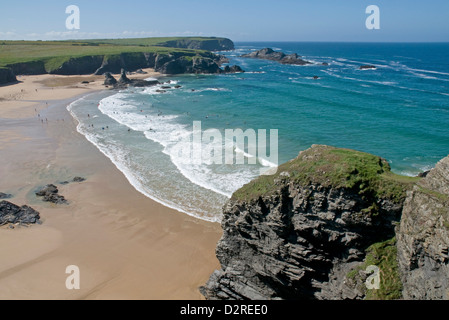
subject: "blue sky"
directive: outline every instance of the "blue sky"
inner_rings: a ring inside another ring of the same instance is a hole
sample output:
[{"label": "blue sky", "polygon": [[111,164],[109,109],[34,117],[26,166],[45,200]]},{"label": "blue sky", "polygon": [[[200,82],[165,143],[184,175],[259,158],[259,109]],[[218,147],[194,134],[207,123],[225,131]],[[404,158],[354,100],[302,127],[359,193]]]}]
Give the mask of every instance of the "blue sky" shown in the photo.
[{"label": "blue sky", "polygon": [[[49,0],[33,1],[15,0],[0,2],[0,39],[9,40],[48,40],[90,38],[115,38],[165,36],[219,36],[228,37],[235,41],[341,41],[396,42],[449,41],[449,0],[338,0],[219,0],[182,0],[158,1],[148,0],[143,1],[91,0]],[[77,5],[81,12],[81,29],[77,31],[68,31],[65,26],[65,21],[68,16],[65,12],[67,5]],[[365,21],[368,16],[364,11],[368,5],[376,5],[380,8],[381,18],[381,30],[368,30],[365,26]]]}]

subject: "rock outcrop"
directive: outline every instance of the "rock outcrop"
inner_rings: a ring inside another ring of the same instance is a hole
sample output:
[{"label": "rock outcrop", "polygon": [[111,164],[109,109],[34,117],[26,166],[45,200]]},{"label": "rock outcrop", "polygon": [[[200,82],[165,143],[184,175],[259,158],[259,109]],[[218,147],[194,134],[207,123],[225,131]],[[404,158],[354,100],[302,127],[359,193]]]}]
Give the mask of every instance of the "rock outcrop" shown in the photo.
[{"label": "rock outcrop", "polygon": [[266,48],[261,50],[252,52],[250,54],[242,55],[242,57],[249,58],[269,60],[275,61],[279,62],[283,64],[298,65],[308,65],[313,63],[301,59],[296,53],[289,55],[284,54],[286,53],[281,52],[277,52],[270,48]]},{"label": "rock outcrop", "polygon": [[165,74],[171,75],[180,74],[221,74],[228,73],[245,72],[238,66],[234,66],[222,69],[220,66],[223,60],[220,56],[211,54],[204,56],[198,55],[191,57],[182,56],[178,57],[171,55],[157,55],[155,62],[155,71]]},{"label": "rock outcrop", "polygon": [[121,70],[120,77],[118,81],[119,84],[122,85],[126,85],[131,83],[131,80],[127,77],[127,73],[126,70],[122,69]]},{"label": "rock outcrop", "polygon": [[105,78],[104,85],[107,86],[115,86],[117,84],[117,80],[114,78],[110,72],[105,72],[107,73],[104,73]]},{"label": "rock outcrop", "polygon": [[357,288],[351,288],[345,284],[346,274],[365,259],[367,249],[378,243],[382,243],[394,237],[396,224],[400,221],[401,213],[407,190],[411,188],[415,180],[397,176],[391,172],[386,160],[361,152],[324,146],[315,146],[301,153],[298,158],[282,165],[274,176],[262,176],[236,192],[225,206],[222,224],[224,234],[217,247],[217,256],[221,264],[221,270],[215,271],[201,291],[207,299],[359,299],[364,297]]},{"label": "rock outcrop", "polygon": [[361,70],[376,70],[377,68],[376,66],[372,65],[363,65],[358,68]]},{"label": "rock outcrop", "polygon": [[57,204],[68,204],[67,200],[61,195],[58,194],[59,192],[58,188],[55,185],[49,184],[40,189],[37,193],[36,191],[36,196],[41,197],[43,201],[52,203]]},{"label": "rock outcrop", "polygon": [[12,83],[17,81],[16,77],[13,71],[9,68],[0,68],[0,85],[10,83]]},{"label": "rock outcrop", "polygon": [[12,195],[10,194],[0,192],[0,200],[7,199],[13,198],[12,197]]},{"label": "rock outcrop", "polygon": [[[237,66],[222,69],[221,65],[227,61],[222,56],[208,52],[198,54],[192,53],[172,52],[174,53],[157,53],[159,54],[149,53],[123,54],[104,57],[101,66],[94,71],[96,75],[104,74],[105,76],[109,73],[119,73],[124,69],[131,72],[144,68],[153,68],[157,72],[168,75],[187,74],[216,74],[227,73],[244,72],[241,68]],[[114,85],[110,83],[109,85]]]},{"label": "rock outcrop", "polygon": [[108,72],[104,73],[105,78],[104,85],[107,86],[111,86],[116,89],[124,89],[131,86],[134,87],[147,87],[154,86],[160,84],[160,82],[156,80],[148,80],[134,79],[130,79],[128,78],[126,70],[122,69],[120,78],[118,81]]},{"label": "rock outcrop", "polygon": [[423,300],[449,299],[449,156],[441,161],[409,192],[405,203],[400,226],[397,235],[397,245],[400,271],[402,276],[404,298]]},{"label": "rock outcrop", "polygon": [[23,225],[31,224],[40,223],[40,214],[31,207],[25,206],[20,207],[12,203],[5,201],[0,201],[0,226],[7,224],[12,224],[10,225],[19,224],[25,224]]}]

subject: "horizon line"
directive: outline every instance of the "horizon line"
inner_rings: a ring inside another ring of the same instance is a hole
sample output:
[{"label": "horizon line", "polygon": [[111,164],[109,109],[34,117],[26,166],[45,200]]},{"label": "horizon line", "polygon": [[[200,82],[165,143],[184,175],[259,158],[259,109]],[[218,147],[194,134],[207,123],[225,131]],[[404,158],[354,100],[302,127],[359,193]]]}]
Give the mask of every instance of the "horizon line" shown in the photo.
[{"label": "horizon line", "polygon": [[40,39],[29,40],[25,39],[8,40],[4,39],[0,39],[0,41],[5,42],[19,42],[23,41],[34,42],[58,42],[81,41],[104,40],[140,39],[163,38],[217,38],[228,39],[236,43],[344,43],[385,44],[449,44],[449,41],[396,41],[398,40],[390,41],[386,40],[380,41],[357,41],[343,40],[339,41],[331,40],[234,40],[230,38],[226,37],[214,36],[157,36],[153,37],[133,37],[129,38],[123,37],[99,38],[71,39],[48,39],[44,40]]}]

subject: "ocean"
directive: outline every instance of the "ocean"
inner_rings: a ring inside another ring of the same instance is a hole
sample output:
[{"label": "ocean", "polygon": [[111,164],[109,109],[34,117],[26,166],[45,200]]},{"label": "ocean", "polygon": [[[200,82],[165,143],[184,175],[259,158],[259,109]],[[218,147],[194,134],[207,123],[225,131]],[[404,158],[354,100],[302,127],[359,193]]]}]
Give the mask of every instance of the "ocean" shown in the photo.
[{"label": "ocean", "polygon": [[[449,43],[398,44],[348,43],[236,43],[236,51],[220,52],[228,57],[231,65],[239,64],[246,73],[219,75],[185,75],[162,78],[164,85],[148,88],[133,88],[117,92],[106,91],[89,95],[71,104],[68,109],[79,123],[78,130],[116,165],[139,192],[165,205],[192,216],[209,221],[220,221],[222,208],[233,192],[261,174],[261,168],[273,167],[276,163],[269,158],[254,153],[250,141],[245,145],[237,145],[233,151],[246,159],[244,164],[230,164],[208,161],[186,161],[186,152],[194,143],[193,125],[200,122],[202,131],[211,130],[222,133],[223,139],[213,139],[203,142],[207,153],[226,143],[225,129],[255,130],[266,130],[268,142],[271,130],[278,131],[278,164],[286,162],[314,144],[323,144],[368,152],[387,159],[395,173],[413,176],[430,169],[449,153]],[[277,62],[242,58],[243,54],[268,47],[287,53],[297,53],[314,64],[306,66],[283,65]],[[361,65],[376,65],[376,70],[360,70]],[[257,158],[257,165],[248,163]]]}]

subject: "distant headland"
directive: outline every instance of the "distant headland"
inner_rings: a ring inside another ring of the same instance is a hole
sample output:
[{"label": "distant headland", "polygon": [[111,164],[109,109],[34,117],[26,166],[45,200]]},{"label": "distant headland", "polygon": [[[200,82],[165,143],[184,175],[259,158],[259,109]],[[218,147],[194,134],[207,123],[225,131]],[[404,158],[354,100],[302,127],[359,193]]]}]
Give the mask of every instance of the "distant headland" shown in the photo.
[{"label": "distant headland", "polygon": [[228,61],[222,56],[211,51],[225,51],[234,49],[234,44],[230,39],[211,37],[175,37],[171,38],[114,39],[64,41],[0,41],[1,52],[0,57],[0,84],[16,82],[16,75],[33,75],[46,74],[69,75],[83,75],[90,74],[101,75],[107,72],[118,73],[123,69],[131,72],[144,68],[153,68],[158,72],[165,74],[203,73],[211,73],[215,74],[244,71],[235,66],[221,69],[221,65]]}]

